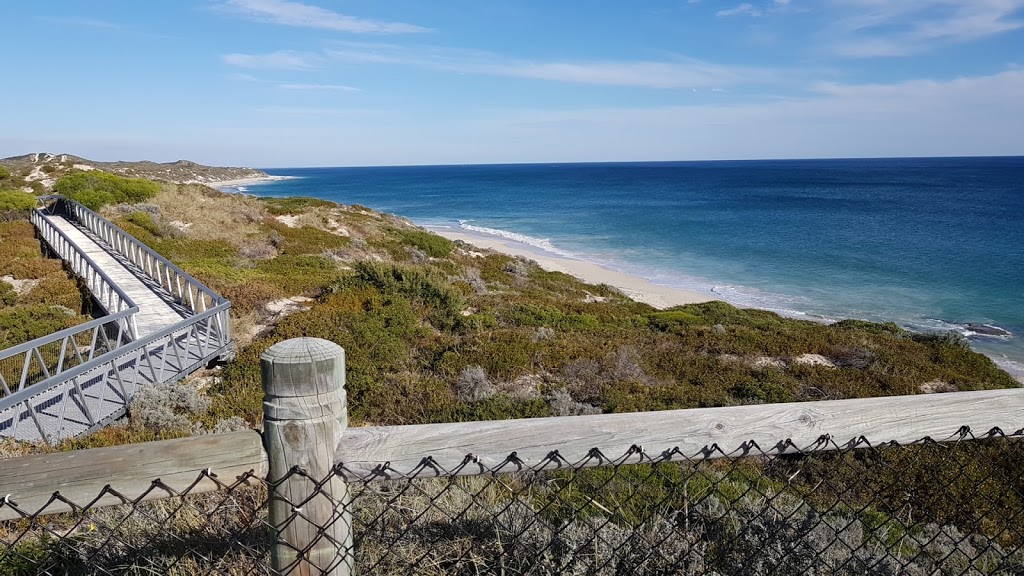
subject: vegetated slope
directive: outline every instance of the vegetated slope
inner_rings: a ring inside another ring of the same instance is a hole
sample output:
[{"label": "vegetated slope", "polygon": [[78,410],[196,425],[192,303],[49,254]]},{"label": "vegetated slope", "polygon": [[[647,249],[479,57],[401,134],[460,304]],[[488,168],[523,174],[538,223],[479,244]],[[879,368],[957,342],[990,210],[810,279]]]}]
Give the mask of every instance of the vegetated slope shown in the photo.
[{"label": "vegetated slope", "polygon": [[[894,325],[847,321],[831,325],[788,319],[762,310],[740,310],[720,301],[661,310],[631,300],[609,287],[588,285],[564,274],[544,271],[534,263],[454,243],[421,230],[402,218],[314,199],[263,199],[222,193],[203,186],[163,184],[160,193],[143,204],[105,207],[108,217],[233,301],[237,335],[244,339],[237,360],[202,382],[209,406],[193,417],[208,430],[232,417],[254,426],[262,415],[258,356],[277,340],[314,335],[340,343],[347,351],[350,413],[353,423],[393,424],[647,410],[1013,387],[1018,383],[957,336],[911,334]],[[158,434],[189,433],[162,428]]]},{"label": "vegetated slope", "polygon": [[12,187],[39,194],[50,191],[55,183],[64,175],[75,172],[99,170],[126,177],[177,183],[208,183],[229,180],[267,177],[267,173],[251,168],[205,166],[186,160],[164,163],[145,161],[98,162],[67,154],[33,153],[25,155],[0,159],[0,177],[4,169],[10,173]]},{"label": "vegetated slope", "polygon": [[39,241],[35,237],[34,227],[27,220],[0,221],[0,351],[89,320],[87,314],[89,301],[84,299],[77,282],[68,275],[60,260],[43,257]]}]

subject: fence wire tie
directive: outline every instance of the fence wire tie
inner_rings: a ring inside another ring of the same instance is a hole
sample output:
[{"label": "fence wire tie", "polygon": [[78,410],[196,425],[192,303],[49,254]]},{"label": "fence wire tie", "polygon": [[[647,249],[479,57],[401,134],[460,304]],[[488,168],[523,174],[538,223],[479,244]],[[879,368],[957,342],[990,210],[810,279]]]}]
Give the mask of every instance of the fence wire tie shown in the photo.
[{"label": "fence wire tie", "polygon": [[[830,434],[826,433],[819,436],[817,440],[811,445],[810,449],[815,450],[820,449],[830,444],[832,437]],[[789,442],[789,439],[786,440]]]},{"label": "fence wire tie", "polygon": [[874,447],[868,439],[865,436],[861,435],[856,438],[851,440],[846,447],[849,449],[853,449],[859,446],[864,445],[870,448]]},{"label": "fence wire tie", "polygon": [[1003,430],[998,426],[993,426],[984,436],[989,438],[998,437],[1005,437],[1007,436]]},{"label": "fence wire tie", "polygon": [[716,443],[714,443],[709,446],[705,445],[697,454],[702,456],[706,459],[711,458],[713,453],[717,452],[723,457],[728,457],[728,454]]},{"label": "fence wire tie", "polygon": [[628,449],[626,456],[627,457],[633,454],[641,454],[641,462],[645,453],[643,447],[640,445],[634,444]]},{"label": "fence wire tie", "polygon": [[[759,445],[754,439],[749,439],[740,444],[739,449],[744,456],[749,454],[752,449],[756,449],[760,454],[766,454]],[[783,443],[783,446],[791,445],[790,439],[787,438]]]},{"label": "fence wire tie", "polygon": [[958,430],[956,434],[958,436],[958,440],[964,440],[967,436],[971,434],[971,429],[969,425],[962,425]]},{"label": "fence wire tie", "polygon": [[467,453],[464,457],[460,463],[453,469],[448,473],[452,475],[456,475],[469,465],[474,463],[478,464],[480,459],[471,453]]}]

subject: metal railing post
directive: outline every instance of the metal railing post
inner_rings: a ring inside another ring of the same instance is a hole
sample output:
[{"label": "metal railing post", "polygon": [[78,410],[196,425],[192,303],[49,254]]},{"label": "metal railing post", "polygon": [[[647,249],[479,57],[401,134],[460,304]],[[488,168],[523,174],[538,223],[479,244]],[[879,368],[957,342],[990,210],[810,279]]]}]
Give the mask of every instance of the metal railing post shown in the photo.
[{"label": "metal railing post", "polygon": [[275,344],[261,356],[261,370],[264,393],[264,443],[269,459],[269,480],[271,489],[268,521],[276,534],[271,554],[272,568],[276,574],[289,575],[321,574],[335,576],[348,576],[354,573],[354,553],[348,487],[342,478],[333,472],[334,452],[347,425],[347,405],[345,389],[344,350],[335,343],[315,338],[297,338]]}]

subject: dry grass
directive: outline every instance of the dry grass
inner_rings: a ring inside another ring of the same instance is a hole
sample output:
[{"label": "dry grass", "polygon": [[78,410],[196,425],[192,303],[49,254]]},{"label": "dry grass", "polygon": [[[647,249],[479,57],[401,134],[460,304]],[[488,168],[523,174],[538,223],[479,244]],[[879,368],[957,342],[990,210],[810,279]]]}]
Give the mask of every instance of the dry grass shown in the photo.
[{"label": "dry grass", "polygon": [[249,196],[225,194],[202,185],[194,184],[163,184],[160,192],[148,202],[159,206],[163,222],[177,221],[192,224],[182,233],[185,237],[209,240],[223,240],[241,248],[246,239],[260,233],[262,223],[267,214],[265,207],[258,199]]}]

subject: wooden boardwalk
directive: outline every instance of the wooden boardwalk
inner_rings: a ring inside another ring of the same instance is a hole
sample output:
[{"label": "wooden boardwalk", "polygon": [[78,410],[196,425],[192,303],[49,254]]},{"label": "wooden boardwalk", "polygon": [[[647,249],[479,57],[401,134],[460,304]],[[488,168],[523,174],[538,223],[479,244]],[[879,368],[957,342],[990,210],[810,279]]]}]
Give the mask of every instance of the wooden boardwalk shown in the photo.
[{"label": "wooden boardwalk", "polygon": [[173,308],[169,302],[173,302],[169,294],[157,287],[139,269],[122,258],[117,257],[101,244],[101,240],[91,233],[80,227],[63,216],[55,215],[47,215],[43,218],[63,232],[77,246],[79,250],[89,256],[118,286],[121,290],[140,307],[136,319],[139,340],[181,321],[187,316],[178,309]]},{"label": "wooden boardwalk", "polygon": [[91,432],[123,415],[136,391],[143,387],[180,380],[215,359],[229,357],[233,351],[229,315],[230,303],[128,234],[85,207],[61,198],[53,206],[34,211],[32,219],[47,245],[80,277],[107,314],[87,323],[0,352],[0,437],[50,442]]}]

